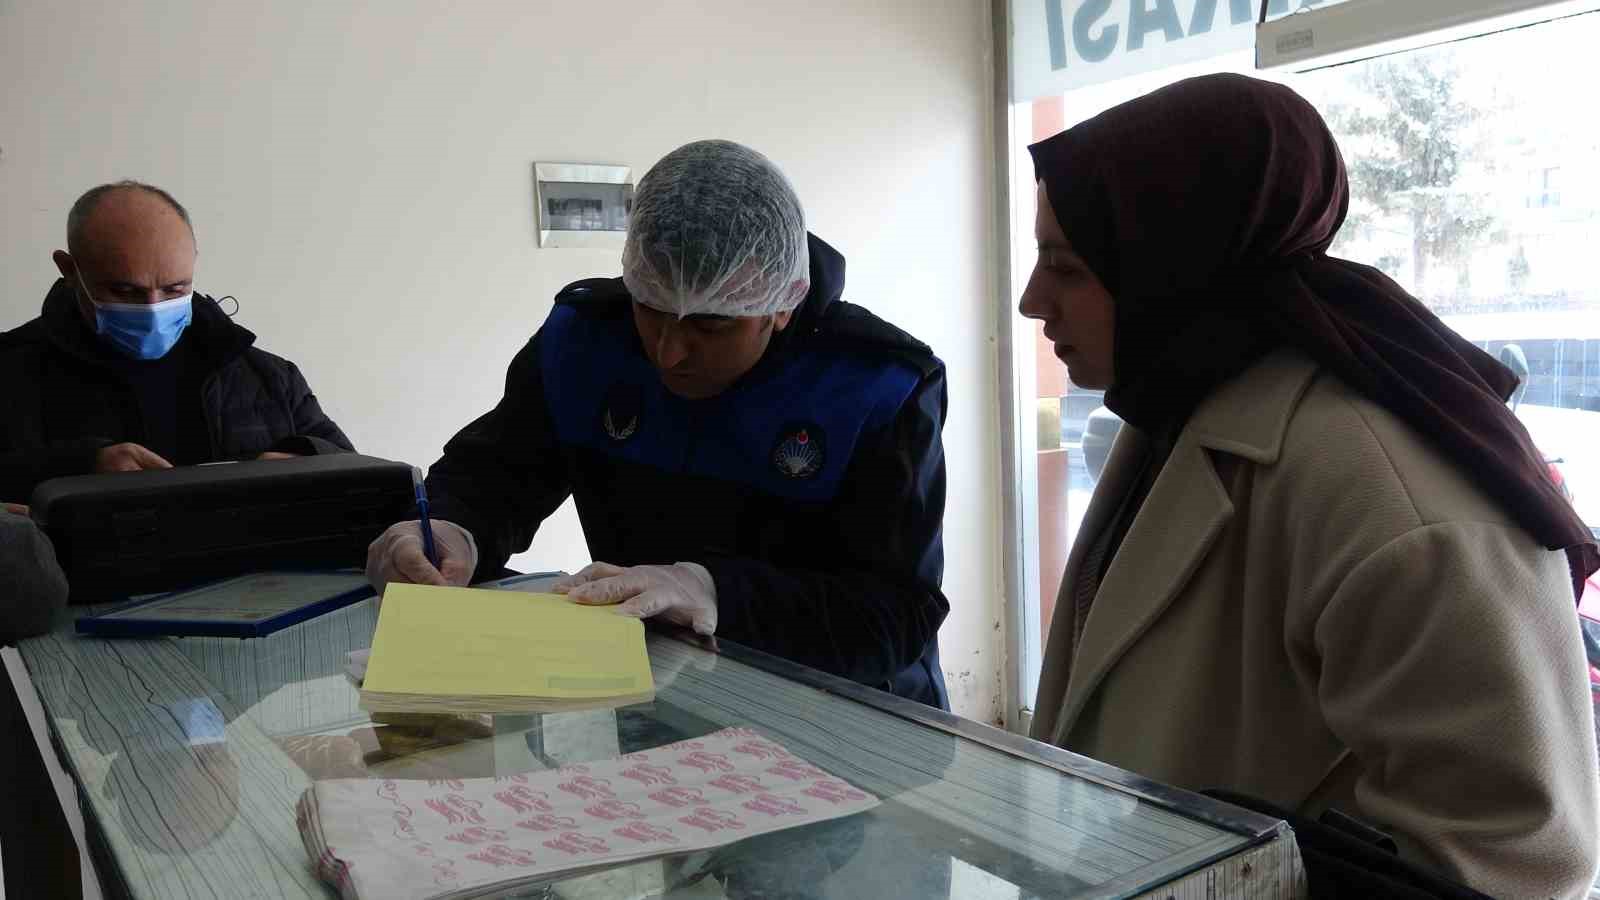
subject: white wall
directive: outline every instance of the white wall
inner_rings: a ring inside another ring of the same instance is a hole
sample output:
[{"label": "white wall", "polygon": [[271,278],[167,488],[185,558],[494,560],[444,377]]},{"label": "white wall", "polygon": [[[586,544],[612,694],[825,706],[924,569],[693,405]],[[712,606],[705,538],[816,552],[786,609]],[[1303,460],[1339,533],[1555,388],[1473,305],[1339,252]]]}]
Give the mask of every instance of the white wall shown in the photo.
[{"label": "white wall", "polygon": [[[165,2],[0,0],[0,324],[9,327],[37,314],[70,202],[89,185],[129,176],[167,187],[192,210],[199,238],[198,290],[240,298],[240,319],[268,348],[299,362],[327,408],[363,451],[427,465],[454,431],[498,399],[506,362],[545,317],[555,291],[574,278],[618,272],[616,251],[538,250],[532,224],[531,165],[535,160],[631,164],[637,176],[665,152],[694,138],[727,137],[769,154],[795,181],[813,227],[850,259],[847,295],[928,341],[950,366],[946,590],[954,608],[941,637],[956,711],[992,721],[999,702],[998,442],[991,286],[990,20],[988,0],[724,0],[629,2]],[[546,524],[522,564],[577,569],[588,557],[570,506]]]}]

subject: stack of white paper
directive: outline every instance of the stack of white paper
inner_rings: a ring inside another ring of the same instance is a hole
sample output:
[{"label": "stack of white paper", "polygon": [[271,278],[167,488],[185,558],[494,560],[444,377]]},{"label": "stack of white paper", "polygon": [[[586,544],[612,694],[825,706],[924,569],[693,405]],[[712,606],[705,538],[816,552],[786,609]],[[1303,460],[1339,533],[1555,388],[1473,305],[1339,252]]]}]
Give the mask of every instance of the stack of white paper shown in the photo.
[{"label": "stack of white paper", "polygon": [[877,806],[877,799],[795,756],[752,729],[734,729],[605,761],[509,777],[436,781],[336,780],[318,782],[303,795],[297,810],[301,835],[320,877],[336,887],[346,900],[472,898],[647,858],[711,849],[748,837],[853,814]]}]

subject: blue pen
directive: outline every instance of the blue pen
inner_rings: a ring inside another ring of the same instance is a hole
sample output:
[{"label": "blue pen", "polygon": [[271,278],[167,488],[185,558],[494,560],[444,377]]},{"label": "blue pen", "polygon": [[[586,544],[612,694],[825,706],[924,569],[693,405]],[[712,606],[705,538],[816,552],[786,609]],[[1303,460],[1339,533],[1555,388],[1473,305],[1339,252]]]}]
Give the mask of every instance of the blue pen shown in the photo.
[{"label": "blue pen", "polygon": [[437,570],[440,566],[429,515],[429,505],[422,473],[419,467],[412,466],[414,489],[425,556],[430,564]]}]

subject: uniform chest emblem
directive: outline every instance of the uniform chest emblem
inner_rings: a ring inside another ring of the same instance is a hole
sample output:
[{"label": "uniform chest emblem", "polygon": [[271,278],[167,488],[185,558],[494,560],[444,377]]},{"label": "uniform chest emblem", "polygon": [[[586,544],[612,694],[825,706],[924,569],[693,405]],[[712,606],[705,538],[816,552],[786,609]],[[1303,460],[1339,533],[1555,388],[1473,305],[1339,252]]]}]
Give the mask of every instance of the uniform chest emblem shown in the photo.
[{"label": "uniform chest emblem", "polygon": [[780,429],[778,438],[771,454],[772,465],[784,476],[796,479],[805,479],[813,477],[822,469],[826,461],[826,443],[824,431],[814,423],[791,423]]},{"label": "uniform chest emblem", "polygon": [[622,383],[611,387],[606,393],[601,412],[601,426],[604,433],[614,441],[621,442],[629,440],[637,433],[640,422],[642,401],[639,389]]}]

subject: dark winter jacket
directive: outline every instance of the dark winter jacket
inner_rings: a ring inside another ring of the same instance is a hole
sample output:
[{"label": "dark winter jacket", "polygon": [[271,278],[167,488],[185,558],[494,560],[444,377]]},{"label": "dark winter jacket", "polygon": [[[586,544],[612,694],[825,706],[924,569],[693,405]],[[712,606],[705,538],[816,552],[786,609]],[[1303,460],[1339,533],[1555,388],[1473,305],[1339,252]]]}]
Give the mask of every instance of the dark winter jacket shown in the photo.
[{"label": "dark winter jacket", "polygon": [[480,549],[480,575],[490,574],[529,545],[537,527],[569,496],[574,497],[592,559],[623,565],[700,562],[715,578],[719,636],[941,708],[949,708],[935,637],[949,607],[940,589],[945,476],[941,432],[946,410],[945,366],[924,345],[861,308],[838,300],[844,285],[844,257],[815,237],[811,238],[811,291],[786,329],[775,336],[762,361],[728,391],[707,400],[686,400],[668,392],[643,351],[632,318],[632,301],[620,279],[589,279],[565,288],[548,320],[510,364],[503,401],[451,440],[427,479],[434,513],[472,531]]},{"label": "dark winter jacket", "polygon": [[[90,472],[99,449],[121,442],[143,443],[146,427],[133,391],[123,376],[127,364],[101,343],[80,316],[71,285],[59,279],[46,297],[39,317],[0,335],[0,379],[7,401],[0,417],[0,500],[25,503],[38,483],[51,478]],[[186,354],[173,404],[198,404],[196,443],[203,461],[247,459],[271,449],[305,455],[353,450],[351,442],[321,408],[295,364],[253,346],[255,334],[233,323],[210,297],[194,295],[192,320],[173,353]]]}]

